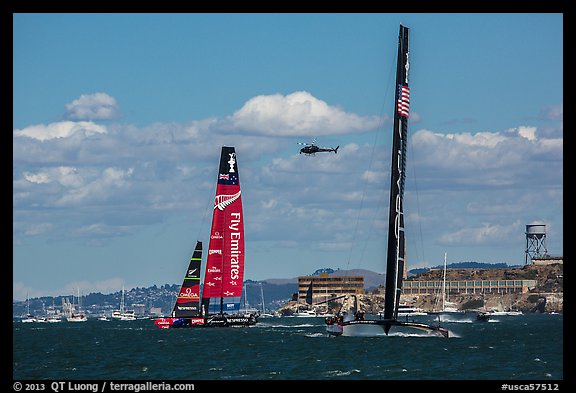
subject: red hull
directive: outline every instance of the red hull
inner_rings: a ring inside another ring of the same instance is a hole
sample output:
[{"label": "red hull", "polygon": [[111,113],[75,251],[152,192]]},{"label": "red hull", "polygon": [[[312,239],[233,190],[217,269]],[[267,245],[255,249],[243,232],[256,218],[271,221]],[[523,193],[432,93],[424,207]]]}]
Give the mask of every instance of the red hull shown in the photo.
[{"label": "red hull", "polygon": [[[159,328],[166,329],[174,327],[174,322],[183,319],[181,318],[167,317],[169,318],[159,318],[154,321],[154,324]],[[191,325],[204,325],[205,321],[204,318],[186,318],[191,321],[190,322]]]}]

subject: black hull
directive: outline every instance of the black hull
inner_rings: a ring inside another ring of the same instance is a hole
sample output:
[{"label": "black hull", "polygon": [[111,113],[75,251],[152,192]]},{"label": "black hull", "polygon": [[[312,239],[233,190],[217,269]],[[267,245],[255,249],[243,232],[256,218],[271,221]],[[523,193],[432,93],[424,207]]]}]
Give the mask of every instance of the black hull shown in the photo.
[{"label": "black hull", "polygon": [[488,322],[490,319],[490,315],[487,313],[478,313],[477,316],[476,320],[480,322]]},{"label": "black hull", "polygon": [[360,326],[375,325],[381,327],[387,335],[391,328],[395,326],[400,327],[406,327],[430,332],[442,337],[449,338],[449,331],[441,326],[437,326],[416,322],[408,321],[404,322],[396,320],[388,320],[384,319],[376,320],[353,320],[338,322],[333,322],[327,319],[326,322],[328,335],[338,336],[343,334],[344,330],[347,326]]},{"label": "black hull", "polygon": [[201,326],[208,327],[234,327],[251,326],[256,325],[257,321],[257,317],[253,315],[248,316],[215,316],[206,318],[206,323]]}]

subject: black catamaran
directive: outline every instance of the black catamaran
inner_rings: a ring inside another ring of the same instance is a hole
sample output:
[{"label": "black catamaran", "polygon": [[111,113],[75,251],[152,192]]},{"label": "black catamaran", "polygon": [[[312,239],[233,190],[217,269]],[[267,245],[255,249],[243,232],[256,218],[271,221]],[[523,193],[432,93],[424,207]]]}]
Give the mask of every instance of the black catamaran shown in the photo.
[{"label": "black catamaran", "polygon": [[[201,289],[200,278],[202,251],[202,242],[198,241],[174,306],[171,317],[157,319],[154,323],[160,328],[234,326],[250,326],[257,323],[257,315],[240,313],[240,302],[242,294],[244,273],[244,233],[242,201],[237,161],[234,147],[223,146],[221,153],[209,246],[203,285]],[[202,288],[202,297],[199,296]]]},{"label": "black catamaran", "polygon": [[444,328],[416,322],[398,321],[398,308],[402,286],[405,258],[405,246],[403,200],[404,193],[410,94],[408,72],[410,67],[408,38],[409,28],[400,25],[399,35],[396,80],[396,88],[394,118],[394,128],[392,152],[389,215],[385,293],[384,315],[382,319],[367,319],[355,304],[354,318],[349,320],[339,313],[332,317],[326,318],[327,332],[332,335],[344,335],[348,329],[354,335],[353,331],[375,325],[381,327],[387,335],[393,326],[404,327],[425,330],[441,336],[448,337],[449,331]]}]

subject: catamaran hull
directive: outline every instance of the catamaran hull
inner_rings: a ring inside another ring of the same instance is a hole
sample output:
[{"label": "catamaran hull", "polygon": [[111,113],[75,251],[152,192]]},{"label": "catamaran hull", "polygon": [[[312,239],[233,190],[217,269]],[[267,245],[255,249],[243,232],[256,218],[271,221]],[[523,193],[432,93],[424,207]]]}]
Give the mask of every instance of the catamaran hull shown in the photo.
[{"label": "catamaran hull", "polygon": [[337,324],[332,325],[327,325],[326,330],[329,335],[334,336],[371,336],[369,337],[377,336],[385,334],[384,327],[376,324],[352,324],[354,325],[347,324],[343,325]]},{"label": "catamaran hull", "polygon": [[172,328],[216,327],[237,327],[252,326],[257,323],[257,318],[253,315],[248,316],[216,316],[204,318],[201,317],[197,318],[159,318],[153,323],[159,328],[167,329]]},{"label": "catamaran hull", "polygon": [[392,328],[395,333],[404,333],[409,334],[418,331],[423,331],[435,336],[449,338],[449,330],[441,327],[415,322],[407,322],[379,320],[353,320],[337,323],[327,324],[326,330],[329,335],[338,336],[368,336],[387,335]]}]

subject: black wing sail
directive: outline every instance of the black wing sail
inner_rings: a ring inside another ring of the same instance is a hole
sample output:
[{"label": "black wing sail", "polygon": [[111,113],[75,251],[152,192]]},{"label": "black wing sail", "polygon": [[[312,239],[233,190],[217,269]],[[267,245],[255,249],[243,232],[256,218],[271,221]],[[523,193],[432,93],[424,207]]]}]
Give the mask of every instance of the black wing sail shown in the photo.
[{"label": "black wing sail", "polygon": [[197,241],[196,245],[177,298],[175,303],[172,315],[174,317],[196,317],[200,315],[200,275],[202,252],[202,241]]},{"label": "black wing sail", "polygon": [[306,302],[308,305],[312,305],[313,303],[313,283],[314,279],[313,278],[310,282],[309,286],[306,293]]},{"label": "black wing sail", "polygon": [[413,321],[398,321],[398,309],[402,287],[405,265],[405,244],[403,200],[404,196],[406,160],[410,95],[408,75],[410,63],[409,61],[408,28],[400,25],[398,48],[396,88],[394,107],[394,121],[392,151],[388,235],[384,314],[384,319],[365,319],[361,313],[356,314],[355,320],[344,320],[335,317],[326,319],[328,333],[336,336],[344,334],[345,326],[364,325],[377,325],[382,327],[387,335],[392,326],[406,327],[423,330],[447,337],[449,336],[449,331],[441,326],[434,326]]},{"label": "black wing sail", "polygon": [[[403,202],[405,177],[409,107],[409,82],[408,77],[409,63],[408,28],[400,25],[398,49],[395,104],[394,119],[394,128],[392,154],[389,217],[385,299],[384,320],[396,320],[403,278],[405,249]],[[391,324],[384,328],[387,334]]]}]

